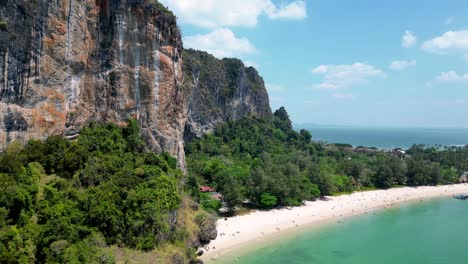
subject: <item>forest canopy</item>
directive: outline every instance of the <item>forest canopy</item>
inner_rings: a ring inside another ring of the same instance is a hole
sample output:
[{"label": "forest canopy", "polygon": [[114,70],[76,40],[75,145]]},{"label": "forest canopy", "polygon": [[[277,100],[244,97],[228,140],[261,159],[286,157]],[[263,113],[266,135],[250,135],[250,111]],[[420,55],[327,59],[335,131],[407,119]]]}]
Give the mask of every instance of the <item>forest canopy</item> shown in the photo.
[{"label": "forest canopy", "polygon": [[168,242],[173,242],[180,238],[180,234],[175,225],[175,213],[181,202],[180,182],[183,175],[176,167],[176,160],[167,154],[158,155],[145,150],[143,141],[139,134],[138,124],[132,119],[127,127],[120,127],[113,124],[101,124],[93,123],[81,130],[78,140],[70,141],[61,136],[51,136],[46,141],[31,140],[24,147],[18,142],[11,143],[0,157],[0,263],[30,263],[34,262],[51,263],[114,263],[114,256],[103,249],[108,245],[117,245],[142,250],[149,250]]},{"label": "forest canopy", "polygon": [[[306,200],[312,200],[324,195],[330,195],[368,189],[387,188],[399,185],[417,186],[424,185],[451,184],[458,181],[459,172],[467,169],[468,152],[466,148],[448,148],[444,150],[415,146],[410,149],[407,155],[397,155],[391,152],[377,151],[371,147],[366,151],[359,151],[346,144],[334,144],[328,145],[312,141],[312,135],[308,130],[294,131],[288,113],[284,108],[279,108],[272,118],[247,117],[219,125],[212,134],[204,136],[187,144],[186,148],[192,187],[196,197],[198,185],[208,185],[213,187],[224,195],[224,200],[229,209],[247,203],[258,208],[270,208],[278,206],[292,206],[299,205]],[[206,203],[209,208],[212,203]]]},{"label": "forest canopy", "polygon": [[[328,145],[314,141],[311,133],[306,130],[294,131],[286,109],[280,107],[271,118],[248,117],[218,125],[213,133],[186,143],[188,175],[184,175],[177,167],[177,161],[167,153],[157,154],[146,149],[136,121],[131,119],[124,128],[114,124],[92,123],[82,129],[76,141],[59,136],[51,136],[45,140],[31,140],[24,145],[16,141],[11,143],[0,156],[0,263],[38,262],[57,263],[114,263],[115,258],[108,246],[148,251],[169,245],[178,245],[178,259],[195,259],[195,248],[217,237],[214,220],[206,211],[217,213],[223,207],[230,211],[242,207],[267,209],[282,206],[297,206],[308,200],[313,200],[324,196],[378,188],[388,188],[405,185],[412,186],[457,183],[461,172],[468,170],[468,147],[439,148],[415,145],[404,154],[380,151],[372,148],[354,148],[345,144]],[[199,210],[198,205],[189,199],[188,194],[206,210]],[[178,214],[184,204],[191,210]],[[199,191],[202,186],[211,192]]]}]

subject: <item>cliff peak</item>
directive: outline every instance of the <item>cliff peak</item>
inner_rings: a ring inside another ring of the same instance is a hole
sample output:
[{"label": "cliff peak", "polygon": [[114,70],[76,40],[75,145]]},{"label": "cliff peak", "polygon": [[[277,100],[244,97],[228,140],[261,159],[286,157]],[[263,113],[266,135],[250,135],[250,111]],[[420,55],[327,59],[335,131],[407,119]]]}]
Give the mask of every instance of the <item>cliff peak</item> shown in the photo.
[{"label": "cliff peak", "polygon": [[0,9],[0,111],[0,148],[4,148],[11,141],[18,140],[24,143],[32,138],[44,139],[51,135],[60,134],[75,137],[79,130],[91,121],[102,121],[125,125],[129,117],[137,120],[149,149],[159,152],[165,151],[178,158],[180,167],[185,167],[184,142],[184,130],[186,138],[197,137],[212,130],[219,123],[247,116],[272,116],[264,81],[255,69],[244,65],[240,59],[228,58],[220,60],[205,52],[183,49],[181,34],[175,15],[156,0],[66,0],[62,1],[40,0],[3,0]]},{"label": "cliff peak", "polygon": [[218,59],[206,52],[189,49],[183,52],[184,62],[185,84],[190,90],[192,95],[189,99],[189,114],[185,132],[185,138],[188,139],[195,137],[199,137],[206,133],[211,132],[216,125],[223,122],[236,120],[246,116],[271,117],[272,113],[269,104],[268,96],[263,79],[253,67],[246,67],[241,60],[233,58]]}]

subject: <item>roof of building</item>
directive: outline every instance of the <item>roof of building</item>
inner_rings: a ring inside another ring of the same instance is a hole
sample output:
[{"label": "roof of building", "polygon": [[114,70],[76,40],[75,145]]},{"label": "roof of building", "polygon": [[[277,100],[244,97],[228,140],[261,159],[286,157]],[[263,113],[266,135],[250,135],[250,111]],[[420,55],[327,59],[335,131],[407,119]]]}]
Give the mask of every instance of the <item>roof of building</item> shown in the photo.
[{"label": "roof of building", "polygon": [[202,192],[214,192],[215,190],[214,188],[207,186],[200,186],[199,190]]}]

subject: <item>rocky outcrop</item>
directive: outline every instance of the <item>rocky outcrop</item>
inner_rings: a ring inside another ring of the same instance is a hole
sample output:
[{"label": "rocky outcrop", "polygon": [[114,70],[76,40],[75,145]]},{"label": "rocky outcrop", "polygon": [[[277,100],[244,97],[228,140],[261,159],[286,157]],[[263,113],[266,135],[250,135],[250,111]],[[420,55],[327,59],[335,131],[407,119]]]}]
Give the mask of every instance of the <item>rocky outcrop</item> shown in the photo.
[{"label": "rocky outcrop", "polygon": [[234,120],[250,115],[260,117],[270,117],[272,114],[269,104],[269,98],[262,78],[253,67],[245,67],[241,60],[235,59],[224,59],[220,60],[205,52],[192,50],[185,50],[183,54],[184,62],[185,84],[191,92],[189,99],[189,116],[185,132],[185,138],[188,139],[195,137],[199,137],[213,130],[216,125],[223,122]]},{"label": "rocky outcrop", "polygon": [[195,220],[200,230],[198,234],[198,240],[193,244],[197,247],[203,246],[208,244],[211,240],[215,240],[217,237],[216,219],[214,216],[210,215],[202,215]]},{"label": "rocky outcrop", "polygon": [[150,148],[158,152],[166,151],[178,158],[180,165],[184,167],[183,133],[187,118],[187,92],[183,87],[183,78],[181,52],[183,48],[180,34],[174,15],[154,0],[0,0],[0,148],[14,140],[26,141],[31,138],[44,138],[53,134],[75,135],[80,128],[91,120],[100,120],[124,124],[128,117],[136,118],[142,127],[142,132]]},{"label": "rocky outcrop", "polygon": [[[185,169],[184,142],[184,128],[186,140],[209,132],[219,123],[240,118],[247,115],[262,116],[271,116],[267,93],[262,79],[254,68],[244,66],[240,60],[234,59],[219,60],[204,52],[191,50],[183,51],[180,31],[177,26],[175,16],[155,0],[0,0],[0,150],[13,140],[25,142],[32,138],[43,139],[53,134],[62,134],[74,139],[80,128],[92,120],[112,122],[124,125],[129,117],[137,119],[150,149],[160,152],[167,151],[178,159],[180,168]],[[182,68],[182,51],[185,63]]]}]

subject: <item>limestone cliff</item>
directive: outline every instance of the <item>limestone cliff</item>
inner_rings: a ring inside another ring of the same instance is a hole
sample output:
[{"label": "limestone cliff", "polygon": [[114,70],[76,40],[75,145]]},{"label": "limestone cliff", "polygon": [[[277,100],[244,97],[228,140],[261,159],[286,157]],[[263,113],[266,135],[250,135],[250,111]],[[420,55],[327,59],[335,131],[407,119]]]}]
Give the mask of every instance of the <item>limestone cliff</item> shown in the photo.
[{"label": "limestone cliff", "polygon": [[205,52],[192,50],[185,50],[183,54],[184,62],[185,83],[191,93],[189,100],[189,116],[186,127],[185,134],[185,138],[199,137],[206,133],[211,131],[217,124],[250,115],[262,117],[268,117],[272,115],[269,103],[268,95],[262,78],[253,67],[245,67],[241,60],[227,58],[220,60]]},{"label": "limestone cliff", "polygon": [[[234,59],[219,60],[204,52],[189,50],[184,52],[179,29],[174,15],[155,0],[0,0],[0,150],[13,140],[25,142],[32,138],[43,139],[54,134],[62,134],[73,138],[84,125],[92,120],[113,122],[124,125],[129,116],[137,119],[150,149],[160,152],[165,151],[178,158],[181,169],[185,168],[184,145],[184,128],[186,138],[197,137],[212,130],[216,124],[248,115],[271,116],[267,93],[262,79],[254,68],[244,66],[240,60]],[[186,62],[183,68],[182,56]]]},{"label": "limestone cliff", "polygon": [[26,141],[31,138],[44,138],[52,134],[75,135],[82,126],[91,120],[110,121],[123,124],[129,116],[138,119],[144,136],[150,148],[157,151],[166,151],[179,158],[180,165],[184,166],[183,132],[187,117],[187,92],[183,87],[183,78],[181,53],[183,48],[180,34],[174,15],[154,0],[0,0],[0,148],[14,140]]}]

